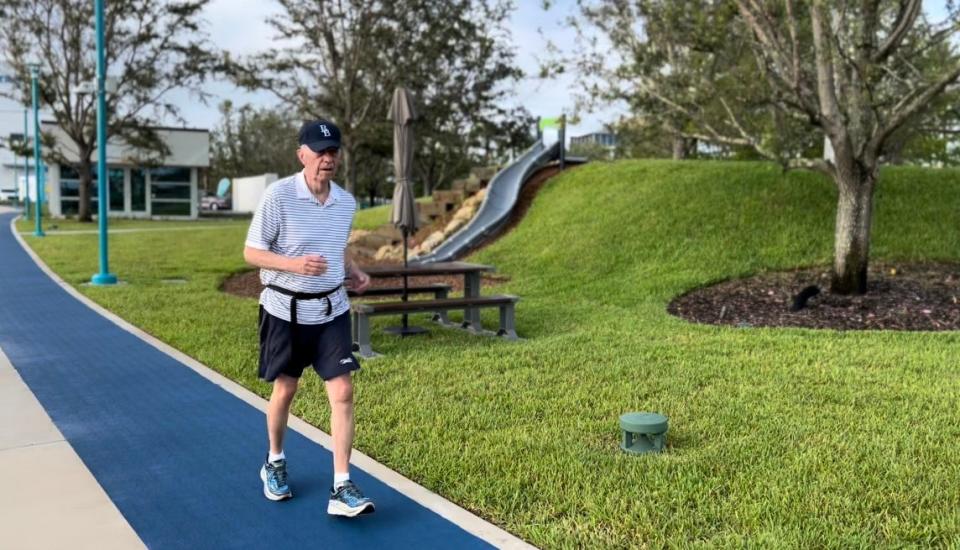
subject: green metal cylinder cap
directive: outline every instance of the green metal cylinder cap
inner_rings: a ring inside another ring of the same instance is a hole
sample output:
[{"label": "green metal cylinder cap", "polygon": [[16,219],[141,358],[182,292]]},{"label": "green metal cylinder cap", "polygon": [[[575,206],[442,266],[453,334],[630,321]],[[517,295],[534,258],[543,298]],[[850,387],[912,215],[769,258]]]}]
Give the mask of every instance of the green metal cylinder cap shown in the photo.
[{"label": "green metal cylinder cap", "polygon": [[621,415],[620,420],[620,427],[625,431],[638,434],[660,434],[666,432],[668,428],[668,418],[658,413],[640,412],[631,412]]}]

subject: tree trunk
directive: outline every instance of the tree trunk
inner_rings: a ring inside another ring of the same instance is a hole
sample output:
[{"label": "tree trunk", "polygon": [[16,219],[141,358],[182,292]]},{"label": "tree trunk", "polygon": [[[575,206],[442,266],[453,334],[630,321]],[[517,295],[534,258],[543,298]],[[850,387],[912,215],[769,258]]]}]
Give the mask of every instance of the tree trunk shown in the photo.
[{"label": "tree trunk", "polygon": [[685,138],[686,154],[686,158],[696,158],[697,151],[698,147],[698,140],[695,138]]},{"label": "tree trunk", "polygon": [[83,160],[81,155],[81,160],[77,166],[79,176],[78,221],[84,222],[88,222],[92,221],[91,203],[91,193],[92,187],[91,183],[92,177],[92,163],[88,160]]},{"label": "tree trunk", "polygon": [[355,196],[355,158],[353,145],[346,140],[344,140],[342,144],[342,163],[343,167],[342,172],[344,176],[344,189]]},{"label": "tree trunk", "polygon": [[672,141],[672,158],[675,160],[682,160],[687,158],[687,141],[682,135],[674,135]]},{"label": "tree trunk", "polygon": [[864,294],[867,289],[867,274],[872,216],[873,196],[877,177],[875,169],[870,171],[854,170],[849,173],[838,172],[836,178],[839,191],[835,232],[835,247],[834,270],[831,285],[831,292],[844,295],[853,294]]}]

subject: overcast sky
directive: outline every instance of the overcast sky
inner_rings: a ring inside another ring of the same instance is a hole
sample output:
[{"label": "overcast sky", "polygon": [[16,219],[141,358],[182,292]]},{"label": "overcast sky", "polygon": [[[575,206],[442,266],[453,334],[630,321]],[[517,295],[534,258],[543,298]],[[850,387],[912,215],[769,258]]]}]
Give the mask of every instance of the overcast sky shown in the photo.
[{"label": "overcast sky", "polygon": [[[540,0],[519,0],[509,23],[518,64],[529,76],[516,84],[510,100],[511,104],[524,106],[535,116],[549,117],[572,112],[574,107],[573,89],[575,84],[571,77],[547,81],[536,78],[539,71],[538,55],[543,55],[547,40],[540,34],[540,30],[557,44],[572,44],[575,34],[563,25],[563,20],[575,12],[575,1],[569,0],[555,1],[549,11],[543,11]],[[270,47],[273,32],[264,22],[266,17],[278,11],[275,3],[261,0],[213,0],[205,10],[209,35],[213,43],[235,55],[250,54]],[[212,128],[220,120],[216,105],[224,99],[231,99],[235,104],[274,105],[277,101],[269,92],[251,93],[239,89],[225,81],[216,81],[207,86],[208,91],[216,95],[207,107],[183,94],[175,94],[175,101],[182,107],[187,127]],[[602,129],[603,123],[616,118],[619,112],[615,109],[608,109],[601,113],[585,115],[580,124],[571,127],[568,135],[577,135]]]}]

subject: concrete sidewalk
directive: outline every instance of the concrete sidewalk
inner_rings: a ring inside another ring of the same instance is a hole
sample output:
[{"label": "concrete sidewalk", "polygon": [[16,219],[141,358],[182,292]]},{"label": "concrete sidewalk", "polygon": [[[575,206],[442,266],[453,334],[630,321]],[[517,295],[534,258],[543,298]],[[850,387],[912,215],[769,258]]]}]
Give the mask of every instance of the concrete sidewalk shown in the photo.
[{"label": "concrete sidewalk", "polygon": [[[60,548],[89,549],[139,549],[145,546],[47,414],[0,348],[0,420],[0,471],[7,473],[3,498],[0,502],[0,531],[3,535],[3,545],[24,550]],[[0,215],[14,213],[15,209],[0,204]],[[57,522],[56,528],[50,527],[53,519]]]},{"label": "concrete sidewalk", "polygon": [[0,471],[5,472],[4,497],[0,501],[0,532],[4,534],[2,546],[21,550],[62,548],[100,550],[145,548],[142,542],[57,428],[12,366],[4,353],[0,350],[0,432]]}]

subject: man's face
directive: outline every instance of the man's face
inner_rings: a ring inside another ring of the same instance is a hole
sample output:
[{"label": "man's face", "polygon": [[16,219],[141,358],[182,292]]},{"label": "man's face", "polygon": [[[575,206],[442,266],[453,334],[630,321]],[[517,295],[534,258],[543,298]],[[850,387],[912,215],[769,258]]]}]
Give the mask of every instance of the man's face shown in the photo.
[{"label": "man's face", "polygon": [[298,149],[298,157],[305,169],[305,176],[311,183],[318,184],[327,183],[332,180],[339,166],[340,160],[339,148],[330,148],[318,153],[313,151],[308,147],[304,145]]}]

